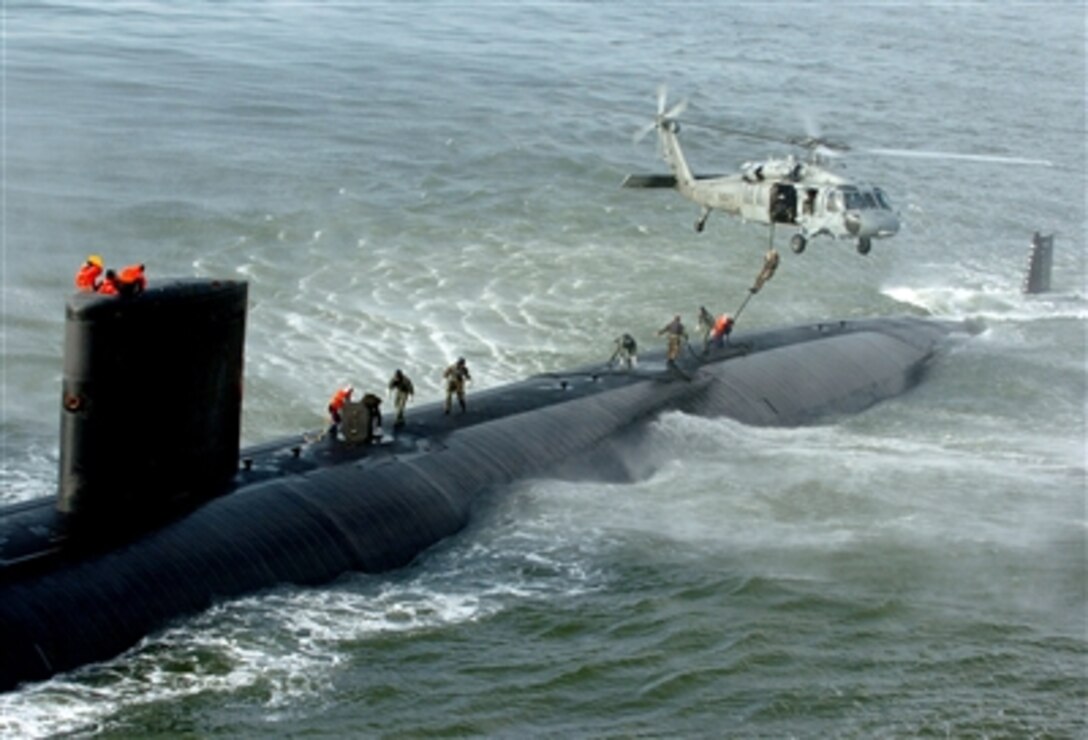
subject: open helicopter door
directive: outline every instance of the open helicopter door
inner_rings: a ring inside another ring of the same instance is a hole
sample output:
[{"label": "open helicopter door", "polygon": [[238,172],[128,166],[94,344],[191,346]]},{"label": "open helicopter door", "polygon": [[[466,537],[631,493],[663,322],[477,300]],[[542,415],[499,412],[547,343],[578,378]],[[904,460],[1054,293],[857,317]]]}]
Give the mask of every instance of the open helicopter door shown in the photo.
[{"label": "open helicopter door", "polygon": [[771,189],[769,218],[771,223],[781,223],[792,224],[796,223],[797,207],[797,190],[792,184],[784,183],[775,183]]}]

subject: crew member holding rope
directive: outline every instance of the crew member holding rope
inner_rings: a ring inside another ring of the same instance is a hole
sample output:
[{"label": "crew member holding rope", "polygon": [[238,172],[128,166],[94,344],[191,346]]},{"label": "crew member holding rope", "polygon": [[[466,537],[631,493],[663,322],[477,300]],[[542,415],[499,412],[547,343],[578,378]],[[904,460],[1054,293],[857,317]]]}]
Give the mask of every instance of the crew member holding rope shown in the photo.
[{"label": "crew member holding rope", "polygon": [[734,325],[734,320],[729,314],[723,313],[716,320],[711,332],[709,341],[718,347],[722,347],[723,345],[728,343],[728,338]]}]

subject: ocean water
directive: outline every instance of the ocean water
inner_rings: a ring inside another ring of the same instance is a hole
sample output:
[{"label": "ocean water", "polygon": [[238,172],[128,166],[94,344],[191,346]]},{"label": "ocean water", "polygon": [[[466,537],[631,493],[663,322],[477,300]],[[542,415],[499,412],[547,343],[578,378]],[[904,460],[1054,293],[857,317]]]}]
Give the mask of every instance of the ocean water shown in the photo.
[{"label": "ocean water", "polygon": [[[625,173],[664,171],[650,136],[636,145],[631,136],[653,116],[657,85],[690,100],[681,139],[695,170],[722,172],[788,148],[722,135],[698,123],[784,136],[803,135],[806,120],[859,148],[900,148],[1050,159],[1052,168],[931,159],[848,157],[845,171],[883,187],[902,214],[903,231],[862,259],[848,242],[813,241],[801,257],[785,251],[777,277],[746,308],[738,330],[838,317],[905,314],[981,320],[984,332],[955,340],[916,390],[854,416],[799,429],[763,429],[673,413],[657,418],[640,450],[647,477],[624,485],[531,479],[487,494],[468,529],[397,572],[252,595],[175,622],[120,657],[0,696],[0,736],[389,736],[1084,737],[1088,732],[1088,515],[1086,511],[1086,38],[1084,2],[995,4],[278,2],[7,2],[2,3],[2,227],[0,504],[54,493],[64,304],[76,266],[91,251],[118,265],[142,260],[156,276],[224,276],[250,281],[243,441],[251,444],[321,425],[326,397],[339,382],[380,389],[397,366],[415,379],[420,402],[438,398],[441,368],[464,354],[479,388],[607,357],[614,335],[629,330],[645,344],[674,313],[735,309],[761,264],[767,230],[715,214],[702,235],[691,229],[698,209],[672,192],[620,190]],[[1019,291],[1034,230],[1057,235],[1053,292],[1035,297]],[[145,406],[149,430],[170,412],[167,389]]]}]

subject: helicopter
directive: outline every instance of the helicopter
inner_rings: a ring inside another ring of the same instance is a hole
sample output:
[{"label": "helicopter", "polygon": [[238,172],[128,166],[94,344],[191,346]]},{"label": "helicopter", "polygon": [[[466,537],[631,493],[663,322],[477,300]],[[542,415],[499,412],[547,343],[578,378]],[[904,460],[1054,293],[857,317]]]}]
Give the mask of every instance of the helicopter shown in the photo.
[{"label": "helicopter", "polygon": [[[702,232],[712,211],[719,210],[743,220],[769,225],[772,245],[776,225],[797,228],[789,243],[793,253],[801,254],[811,238],[824,236],[839,239],[853,239],[858,253],[865,255],[870,252],[873,239],[891,238],[900,230],[900,218],[884,191],[878,187],[851,180],[826,166],[827,160],[851,149],[847,146],[813,135],[797,138],[781,138],[755,133],[709,126],[742,137],[788,144],[807,150],[810,156],[803,160],[792,155],[744,163],[737,174],[719,175],[694,175],[679,144],[679,116],[687,107],[686,99],[666,109],[666,92],[663,86],[658,92],[657,111],[654,121],[636,134],[636,143],[652,130],[657,132],[662,157],[671,171],[670,175],[630,174],[621,185],[627,188],[672,188],[702,207],[694,226],[697,232]],[[921,156],[1049,165],[1046,161],[976,155],[872,148],[869,153],[897,156]]]}]

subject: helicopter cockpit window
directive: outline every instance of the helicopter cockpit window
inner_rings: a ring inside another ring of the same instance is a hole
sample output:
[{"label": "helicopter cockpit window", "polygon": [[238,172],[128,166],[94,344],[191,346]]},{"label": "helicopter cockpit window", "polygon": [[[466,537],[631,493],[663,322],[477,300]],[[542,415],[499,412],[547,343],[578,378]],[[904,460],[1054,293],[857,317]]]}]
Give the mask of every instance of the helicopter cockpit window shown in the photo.
[{"label": "helicopter cockpit window", "polygon": [[844,189],[845,205],[847,210],[861,210],[865,208],[864,200],[861,193],[852,189],[848,190]]},{"label": "helicopter cockpit window", "polygon": [[827,211],[836,212],[843,210],[843,195],[841,191],[837,190],[833,190],[828,195],[826,203]]},{"label": "helicopter cockpit window", "polygon": [[891,209],[886,197],[880,189],[876,187],[872,190],[859,190],[853,187],[840,187],[839,191],[842,195],[845,202],[846,210]]}]

